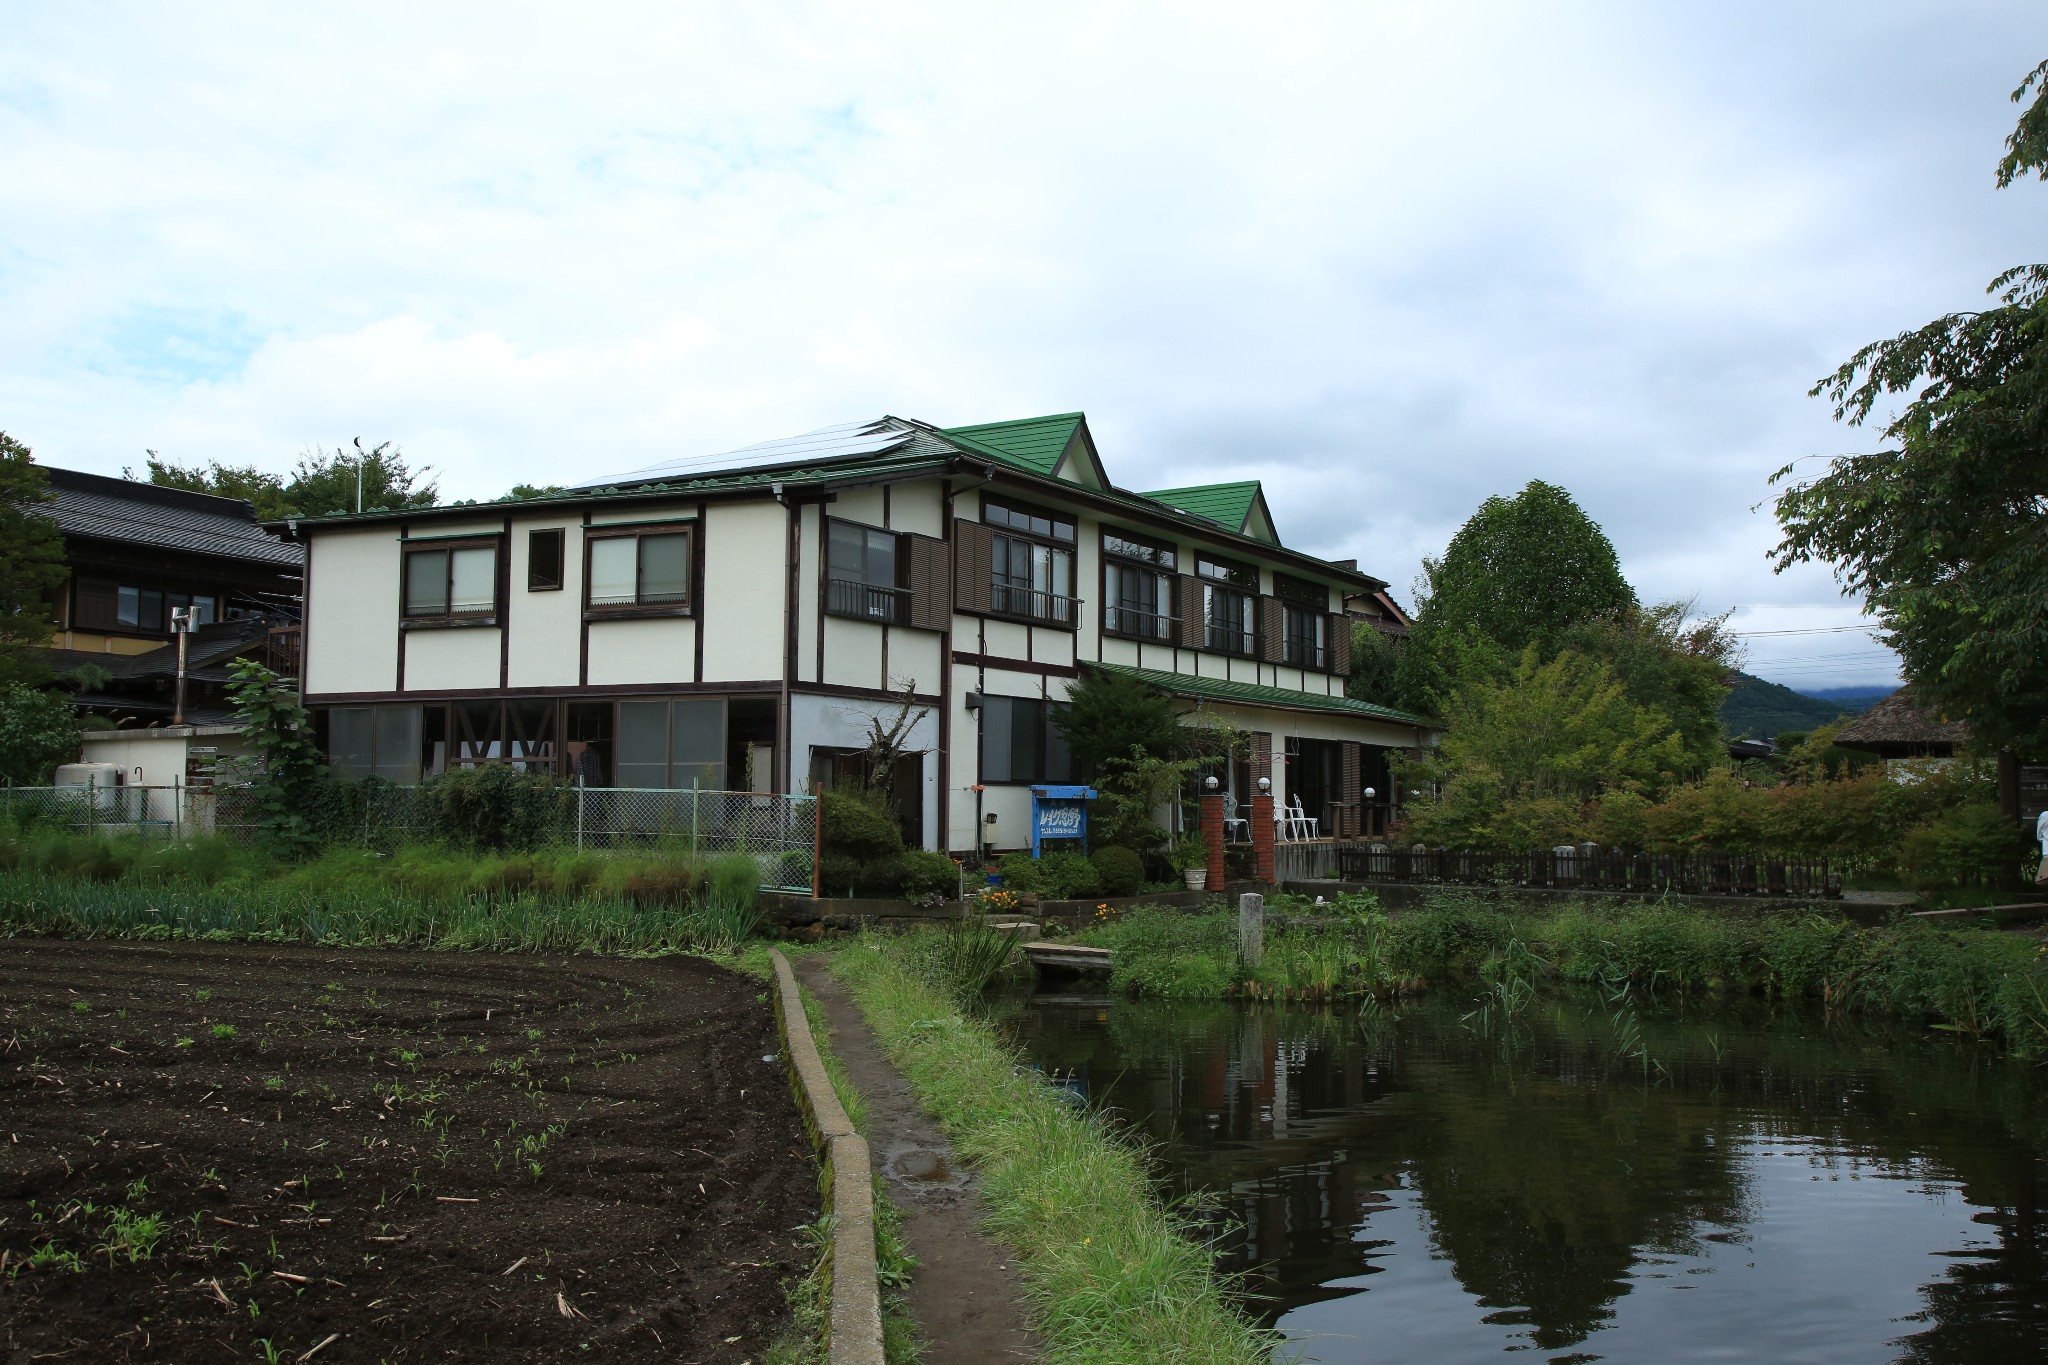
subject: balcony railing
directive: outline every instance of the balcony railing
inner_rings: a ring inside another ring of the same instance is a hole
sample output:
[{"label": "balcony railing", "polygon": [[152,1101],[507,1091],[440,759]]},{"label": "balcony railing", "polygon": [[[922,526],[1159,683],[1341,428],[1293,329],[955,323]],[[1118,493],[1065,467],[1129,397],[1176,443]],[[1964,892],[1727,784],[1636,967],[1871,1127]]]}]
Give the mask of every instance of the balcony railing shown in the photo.
[{"label": "balcony railing", "polygon": [[1228,623],[1220,623],[1212,620],[1205,625],[1204,646],[1210,652],[1235,654],[1248,656],[1255,653],[1255,637],[1253,633]]},{"label": "balcony railing", "polygon": [[1326,650],[1311,641],[1290,638],[1284,642],[1284,661],[1290,665],[1313,669],[1322,669],[1326,667]]},{"label": "balcony railing", "polygon": [[1114,606],[1105,607],[1104,628],[1109,633],[1146,640],[1173,641],[1179,621],[1177,617]]},{"label": "balcony railing", "polygon": [[991,608],[997,613],[1072,628],[1076,622],[1079,599],[1036,589],[997,582],[992,585]]},{"label": "balcony railing", "polygon": [[828,614],[896,625],[906,619],[908,592],[901,589],[876,586],[850,579],[828,579],[826,606]]}]

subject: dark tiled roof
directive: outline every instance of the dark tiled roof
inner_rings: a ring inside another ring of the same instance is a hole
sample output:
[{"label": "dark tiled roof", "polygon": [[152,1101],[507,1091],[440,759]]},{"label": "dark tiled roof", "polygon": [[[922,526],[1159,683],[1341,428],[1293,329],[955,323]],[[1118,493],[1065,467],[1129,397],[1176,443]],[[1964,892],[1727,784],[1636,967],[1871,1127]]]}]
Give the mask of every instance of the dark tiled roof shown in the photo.
[{"label": "dark tiled roof", "polygon": [[1425,728],[1429,723],[1411,714],[1345,697],[1291,691],[1286,689],[1091,661],[1083,665],[1140,681],[1174,695],[1240,704],[1334,713]]},{"label": "dark tiled roof", "polygon": [[283,568],[296,568],[303,563],[303,548],[272,536],[258,525],[248,502],[76,471],[45,468],[54,499],[46,508],[65,535],[209,556]]}]

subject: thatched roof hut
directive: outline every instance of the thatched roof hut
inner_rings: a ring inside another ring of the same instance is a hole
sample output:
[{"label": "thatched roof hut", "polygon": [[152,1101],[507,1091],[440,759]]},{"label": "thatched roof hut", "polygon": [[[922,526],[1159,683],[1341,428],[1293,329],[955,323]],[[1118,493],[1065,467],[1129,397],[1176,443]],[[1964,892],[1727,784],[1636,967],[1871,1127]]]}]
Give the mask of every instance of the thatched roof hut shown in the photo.
[{"label": "thatched roof hut", "polygon": [[1834,744],[1892,758],[1953,756],[1968,740],[1967,729],[1964,723],[1949,721],[1915,703],[1908,688],[1903,687],[1879,701],[1836,736]]}]

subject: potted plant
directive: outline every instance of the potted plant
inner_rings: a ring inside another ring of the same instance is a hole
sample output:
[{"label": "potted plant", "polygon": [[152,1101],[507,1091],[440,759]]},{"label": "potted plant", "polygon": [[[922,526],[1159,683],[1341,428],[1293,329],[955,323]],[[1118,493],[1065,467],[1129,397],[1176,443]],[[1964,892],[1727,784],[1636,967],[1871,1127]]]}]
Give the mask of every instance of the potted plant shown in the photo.
[{"label": "potted plant", "polygon": [[1190,890],[1205,890],[1207,881],[1208,842],[1200,832],[1191,830],[1184,833],[1170,843],[1167,849],[1167,860],[1170,867],[1181,875],[1185,886]]}]

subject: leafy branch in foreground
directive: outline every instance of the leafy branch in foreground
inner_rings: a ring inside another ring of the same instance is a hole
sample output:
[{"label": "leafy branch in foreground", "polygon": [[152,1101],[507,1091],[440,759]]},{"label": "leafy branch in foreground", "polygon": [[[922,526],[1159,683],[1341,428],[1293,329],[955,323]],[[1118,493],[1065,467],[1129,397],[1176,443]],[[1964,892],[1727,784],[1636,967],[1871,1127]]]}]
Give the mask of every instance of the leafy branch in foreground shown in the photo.
[{"label": "leafy branch in foreground", "polygon": [[[1898,650],[1919,701],[1968,724],[1979,743],[2039,752],[2048,748],[2048,528],[2048,264],[2006,270],[1987,289],[1999,302],[1981,311],[1955,313],[1861,349],[1811,391],[1832,401],[1836,420],[1860,427],[1888,395],[1912,397],[1880,430],[1894,448],[1839,457],[1815,480],[1785,488],[1774,503],[1784,536],[1771,555],[1778,572],[1805,561],[1828,561],[1846,593],[1859,595],[1882,626],[1881,640]],[[2001,189],[2030,172],[2048,180],[2048,62],[2043,62],[2012,93],[2016,103],[2038,86],[1997,170]],[[1774,486],[1790,476],[1789,465],[1772,476]]]}]

